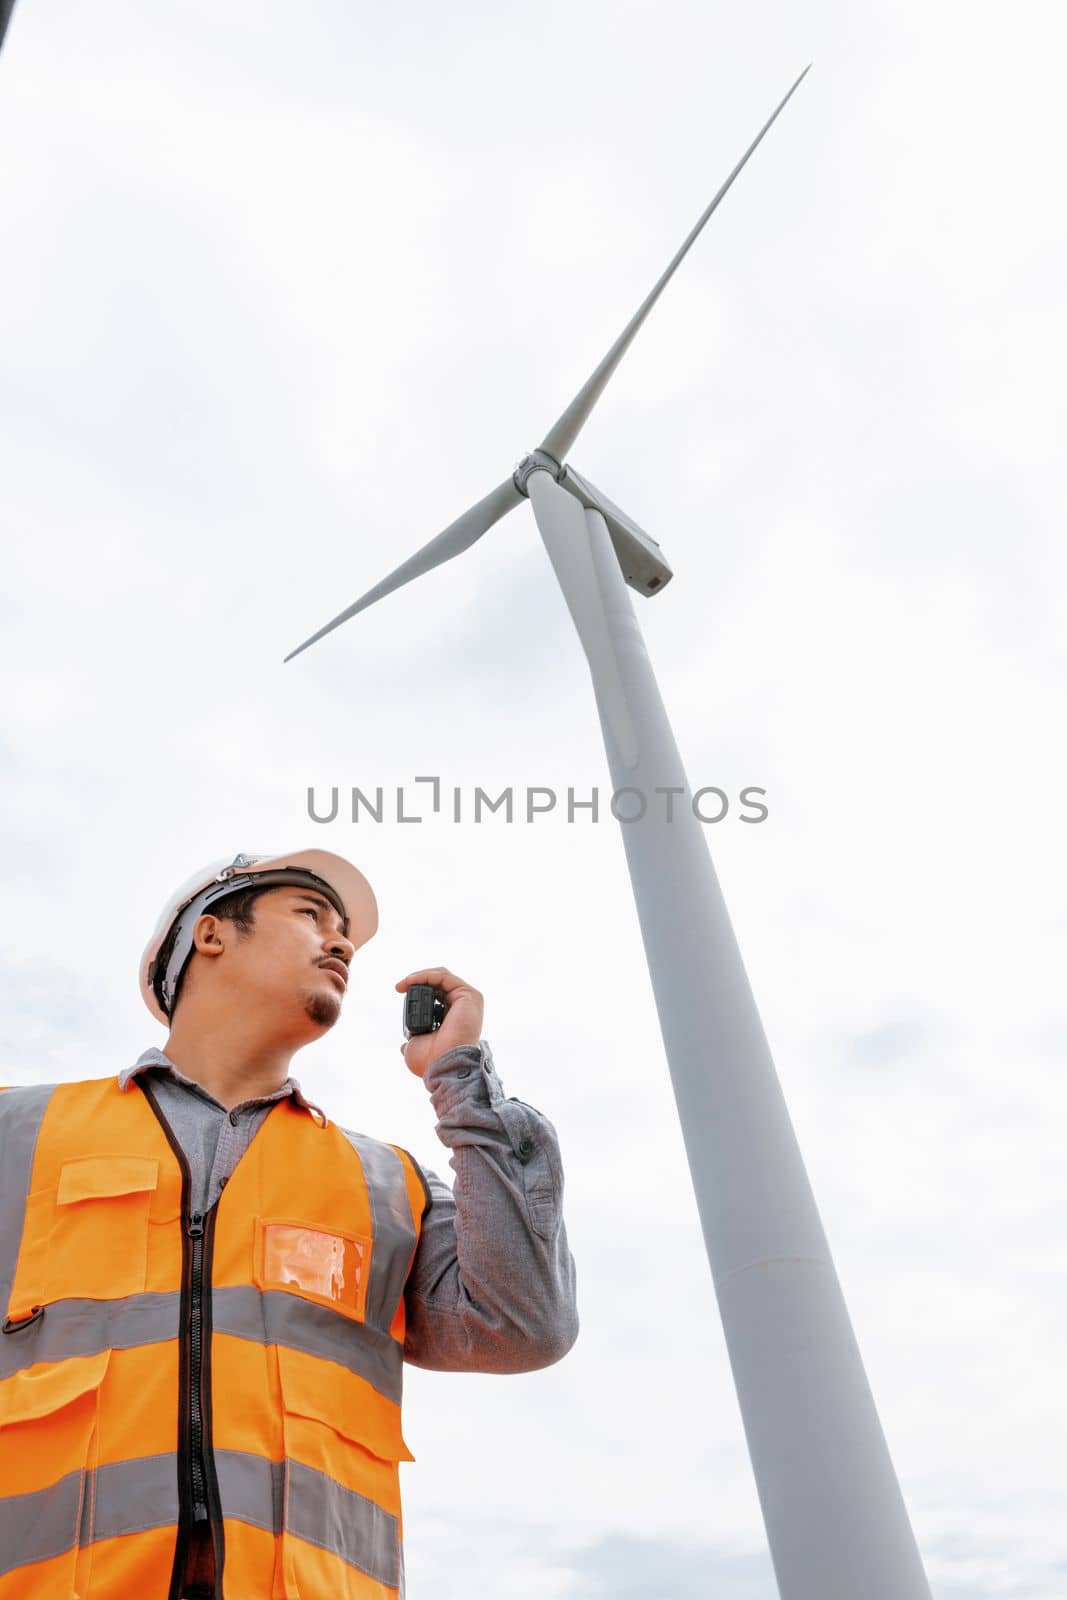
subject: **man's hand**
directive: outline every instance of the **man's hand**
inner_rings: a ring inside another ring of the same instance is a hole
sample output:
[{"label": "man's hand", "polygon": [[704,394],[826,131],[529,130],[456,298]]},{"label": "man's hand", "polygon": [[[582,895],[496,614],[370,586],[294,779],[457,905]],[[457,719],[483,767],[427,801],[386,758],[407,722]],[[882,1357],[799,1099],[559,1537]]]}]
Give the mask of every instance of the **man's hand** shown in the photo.
[{"label": "man's hand", "polygon": [[448,1008],[440,1028],[431,1033],[413,1036],[400,1046],[409,1070],[421,1078],[431,1063],[448,1050],[460,1045],[477,1045],[480,1041],[484,1012],[484,1000],[482,994],[447,969],[438,967],[410,973],[394,986],[403,994],[414,984],[429,984],[445,992]]}]

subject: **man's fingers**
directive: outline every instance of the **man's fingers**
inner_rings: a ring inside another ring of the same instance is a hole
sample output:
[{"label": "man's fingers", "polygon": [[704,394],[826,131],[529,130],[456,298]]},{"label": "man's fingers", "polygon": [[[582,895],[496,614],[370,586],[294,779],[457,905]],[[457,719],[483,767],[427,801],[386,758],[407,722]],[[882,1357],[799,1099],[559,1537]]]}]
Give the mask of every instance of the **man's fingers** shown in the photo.
[{"label": "man's fingers", "polygon": [[441,967],[423,969],[410,973],[399,982],[403,984],[409,984],[418,981],[435,981],[439,982],[447,978],[455,979],[455,975],[448,969]]},{"label": "man's fingers", "polygon": [[416,983],[427,983],[444,990],[446,994],[458,989],[463,989],[473,993],[479,992],[448,969],[441,967],[435,967],[414,972],[409,974],[395,985],[397,990],[402,991]]}]

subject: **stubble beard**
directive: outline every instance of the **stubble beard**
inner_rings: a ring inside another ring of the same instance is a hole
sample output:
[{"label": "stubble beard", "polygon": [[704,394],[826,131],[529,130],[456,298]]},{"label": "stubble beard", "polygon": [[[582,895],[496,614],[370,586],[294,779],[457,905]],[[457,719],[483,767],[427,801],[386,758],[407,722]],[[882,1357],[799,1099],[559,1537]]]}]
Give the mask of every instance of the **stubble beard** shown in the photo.
[{"label": "stubble beard", "polygon": [[319,991],[305,993],[304,1000],[305,1015],[318,1027],[330,1028],[337,1023],[341,1013],[341,996]]}]

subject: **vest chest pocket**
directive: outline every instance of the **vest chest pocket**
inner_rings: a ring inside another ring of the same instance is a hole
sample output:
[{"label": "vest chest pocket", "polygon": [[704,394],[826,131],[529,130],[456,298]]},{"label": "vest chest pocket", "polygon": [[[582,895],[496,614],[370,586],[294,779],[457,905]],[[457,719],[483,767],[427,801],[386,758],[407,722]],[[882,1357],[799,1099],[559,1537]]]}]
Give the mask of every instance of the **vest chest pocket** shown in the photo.
[{"label": "vest chest pocket", "polygon": [[89,1157],[70,1160],[63,1165],[56,1188],[39,1190],[28,1195],[22,1241],[8,1315],[15,1321],[29,1314],[33,1308],[65,1299],[115,1299],[143,1292],[146,1285],[150,1205],[158,1183],[159,1165],[156,1159],[125,1157]]},{"label": "vest chest pocket", "polygon": [[[109,1351],[89,1357],[75,1358],[45,1367],[22,1369],[0,1385],[0,1597],[33,1595],[35,1600],[69,1600],[83,1590],[84,1571],[90,1559],[92,1504],[90,1469],[94,1466],[100,1388],[108,1365]],[[18,1571],[34,1563],[32,1577]]]}]

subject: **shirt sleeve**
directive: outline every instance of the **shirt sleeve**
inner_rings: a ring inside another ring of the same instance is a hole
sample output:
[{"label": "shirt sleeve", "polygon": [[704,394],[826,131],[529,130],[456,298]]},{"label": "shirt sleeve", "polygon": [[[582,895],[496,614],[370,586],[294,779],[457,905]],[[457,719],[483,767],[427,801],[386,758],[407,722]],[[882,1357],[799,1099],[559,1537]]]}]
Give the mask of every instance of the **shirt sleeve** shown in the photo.
[{"label": "shirt sleeve", "polygon": [[578,1330],[575,1269],[562,1216],[563,1174],[556,1129],[542,1113],[515,1098],[506,1098],[485,1039],[476,1046],[457,1046],[433,1061],[423,1077],[437,1116],[436,1133],[448,1149],[455,1178],[453,1189],[434,1172],[423,1168],[430,1197],[405,1290],[406,1318],[405,1359],[416,1366],[437,1370],[513,1373],[540,1369],[561,1359],[576,1341]]}]

